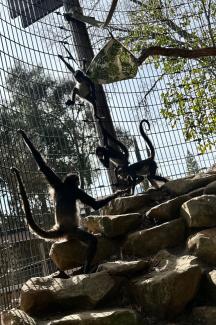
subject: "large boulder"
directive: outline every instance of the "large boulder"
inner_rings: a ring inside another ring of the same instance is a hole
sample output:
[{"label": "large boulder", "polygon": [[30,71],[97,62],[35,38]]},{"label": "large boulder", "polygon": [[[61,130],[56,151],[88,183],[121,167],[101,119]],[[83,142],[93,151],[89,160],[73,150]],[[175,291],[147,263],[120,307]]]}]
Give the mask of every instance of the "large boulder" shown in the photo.
[{"label": "large boulder", "polygon": [[60,279],[48,277],[41,277],[32,278],[24,284],[21,290],[20,303],[21,309],[30,315],[36,315],[47,314],[56,310],[87,310],[94,307],[103,300],[109,297],[111,298],[114,293],[118,290],[120,282],[120,277],[114,277],[105,272],[100,272],[89,275],[79,275],[72,277],[69,279]]},{"label": "large boulder", "polygon": [[197,262],[197,257],[186,255],[187,256],[177,257],[165,251],[159,252],[155,259],[156,267],[151,273],[135,278],[130,281],[130,291],[132,298],[137,305],[141,307],[145,313],[154,315],[160,318],[171,318],[183,311],[185,307],[196,295],[201,277],[201,269]]},{"label": "large boulder", "polygon": [[118,260],[120,261],[109,262],[99,265],[98,270],[99,271],[105,271],[113,275],[120,275],[128,277],[138,273],[146,271],[149,267],[150,266],[150,262],[146,260],[142,260],[126,261]]},{"label": "large boulder", "polygon": [[103,208],[99,212],[103,215],[116,215],[129,213],[134,212],[136,212],[146,207],[147,210],[153,205],[155,201],[153,199],[152,200],[150,195],[146,193],[147,194],[142,194],[134,196],[120,197],[113,200]]},{"label": "large boulder", "polygon": [[123,235],[139,226],[142,220],[142,218],[141,214],[135,213],[131,213],[129,214],[114,215],[98,216],[91,216],[84,218],[83,219],[82,223],[84,226],[86,228],[90,231],[94,233],[100,233],[107,237],[116,237],[122,235]]},{"label": "large boulder", "polygon": [[176,195],[182,195],[187,193],[198,188],[199,188],[203,187],[212,182],[216,180],[216,174],[213,174],[201,173],[196,175],[197,176],[183,178],[170,181],[164,184],[163,187],[166,190]]},{"label": "large boulder", "polygon": [[[74,268],[83,265],[86,255],[87,246],[83,243],[76,239],[60,242],[55,242],[52,246],[50,252],[50,256],[53,261],[57,267],[61,270],[66,270]],[[117,242],[101,236],[97,236],[98,242],[96,255],[93,261],[93,265],[94,264],[102,263],[105,259],[106,260],[111,256],[118,253],[119,248],[118,247]]]},{"label": "large boulder", "polygon": [[211,228],[213,229],[207,229],[199,232],[194,235],[193,235],[188,239],[187,244],[189,251],[200,258],[200,259],[209,264],[216,265],[216,228]]},{"label": "large boulder", "polygon": [[165,221],[172,220],[178,218],[180,213],[180,209],[183,203],[191,198],[190,197],[189,195],[183,195],[178,197],[177,197],[162,203],[158,205],[151,208],[146,214],[146,216],[152,219],[155,219],[162,222]]},{"label": "large boulder", "polygon": [[36,325],[39,323],[23,311],[18,309],[12,308],[14,309],[12,309],[8,311],[3,311],[1,314],[1,320],[0,324],[3,325]]},{"label": "large boulder", "polygon": [[145,257],[153,254],[164,248],[178,246],[184,240],[185,236],[185,223],[184,219],[180,218],[173,221],[168,222],[151,228],[129,234],[126,240],[123,245],[122,250],[123,254],[132,256],[136,256]]},{"label": "large boulder", "polygon": [[130,309],[126,309],[120,308],[122,309],[106,310],[94,311],[78,313],[66,316],[58,320],[55,320],[47,322],[47,325],[62,325],[66,324],[77,325],[140,325],[140,319],[137,313],[134,311]]},{"label": "large boulder", "polygon": [[198,197],[191,199],[183,204],[181,208],[181,212],[180,215],[186,220],[188,227],[212,227],[216,226],[216,195],[203,195]]}]

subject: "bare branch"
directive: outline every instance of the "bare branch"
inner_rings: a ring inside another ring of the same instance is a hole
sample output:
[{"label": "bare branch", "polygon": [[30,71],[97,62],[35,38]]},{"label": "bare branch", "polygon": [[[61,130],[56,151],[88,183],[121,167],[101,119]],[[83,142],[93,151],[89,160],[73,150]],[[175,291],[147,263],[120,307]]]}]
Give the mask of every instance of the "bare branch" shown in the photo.
[{"label": "bare branch", "polygon": [[179,57],[192,59],[211,56],[216,56],[216,47],[199,48],[190,50],[191,49],[171,48],[167,48],[156,46],[154,47],[144,48],[141,53],[140,57],[136,60],[140,66],[149,56],[155,56],[159,55],[169,57]]}]

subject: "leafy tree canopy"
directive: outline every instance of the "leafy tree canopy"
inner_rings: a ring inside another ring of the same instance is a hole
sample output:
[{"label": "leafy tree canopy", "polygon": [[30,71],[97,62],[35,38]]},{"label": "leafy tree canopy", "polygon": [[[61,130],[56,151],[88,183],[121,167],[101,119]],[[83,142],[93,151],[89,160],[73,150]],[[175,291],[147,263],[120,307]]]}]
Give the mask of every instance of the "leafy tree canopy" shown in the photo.
[{"label": "leafy tree canopy", "polygon": [[[166,75],[170,78],[166,88],[162,93],[163,107],[161,110],[162,115],[172,123],[170,124],[174,127],[180,122],[184,121],[184,128],[183,130],[186,140],[198,140],[198,148],[202,154],[208,149],[215,145],[216,121],[216,99],[215,95],[216,83],[216,57],[210,57],[194,60],[155,57],[147,59],[154,64],[156,68],[160,69],[161,75]],[[205,47],[216,47],[216,32],[214,19],[216,15],[216,5],[215,1],[207,0],[198,0],[183,4],[182,1],[164,0],[148,0],[141,2],[137,2],[139,10],[134,10],[130,15],[132,27],[126,42],[132,46],[132,50],[138,53],[145,47],[154,46],[177,47],[191,49]]]}]

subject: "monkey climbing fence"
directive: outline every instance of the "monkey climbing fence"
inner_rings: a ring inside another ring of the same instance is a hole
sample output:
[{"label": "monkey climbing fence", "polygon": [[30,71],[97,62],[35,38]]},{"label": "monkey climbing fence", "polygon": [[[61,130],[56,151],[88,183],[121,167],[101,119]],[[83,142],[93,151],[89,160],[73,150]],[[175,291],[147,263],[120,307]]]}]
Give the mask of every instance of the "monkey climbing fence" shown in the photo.
[{"label": "monkey climbing fence", "polygon": [[[82,67],[82,58],[80,54],[89,58],[89,47],[84,43],[81,31],[77,28],[75,39],[64,15],[65,11],[61,4],[55,10],[27,28],[22,27],[27,14],[23,9],[23,5],[30,8],[32,4],[27,0],[18,0],[18,8],[11,14],[11,1],[0,0],[1,17],[0,22],[0,58],[1,62],[0,81],[1,102],[0,107],[0,178],[0,309],[10,308],[16,305],[21,284],[32,276],[46,275],[56,270],[48,257],[49,245],[31,235],[24,223],[22,207],[14,179],[11,174],[10,167],[15,165],[22,172],[34,217],[42,227],[47,228],[52,224],[52,210],[45,181],[15,131],[19,128],[25,129],[53,168],[62,176],[71,171],[77,170],[81,176],[81,184],[91,195],[99,197],[109,193],[112,185],[106,171],[95,157],[95,148],[99,140],[90,107],[79,102],[72,108],[65,105],[73,86],[72,74],[57,56],[62,54],[75,69]],[[139,133],[139,122],[143,117],[149,120],[152,129],[148,133],[155,147],[159,173],[171,179],[195,173],[212,165],[215,161],[215,84],[216,64],[215,57],[193,60],[176,58],[151,57],[138,68],[132,79],[106,84],[103,87],[106,97],[107,128],[113,127],[118,137],[129,149],[131,163],[148,156],[148,150]],[[198,0],[193,2],[176,0],[160,1],[119,1],[107,30],[100,26],[105,22],[111,1],[88,0],[80,3],[83,10],[76,18],[86,23],[87,29],[94,56],[110,41],[110,32],[137,56],[144,47],[157,46],[185,48],[214,47],[216,41],[215,6],[214,2]],[[45,11],[44,1],[37,1],[34,9],[41,12]],[[116,72],[109,64],[108,73],[112,77]],[[141,185],[136,191],[141,192],[146,185]],[[103,75],[102,61],[98,71]],[[81,214],[90,213],[82,207]],[[70,58],[64,46],[73,54]]]}]

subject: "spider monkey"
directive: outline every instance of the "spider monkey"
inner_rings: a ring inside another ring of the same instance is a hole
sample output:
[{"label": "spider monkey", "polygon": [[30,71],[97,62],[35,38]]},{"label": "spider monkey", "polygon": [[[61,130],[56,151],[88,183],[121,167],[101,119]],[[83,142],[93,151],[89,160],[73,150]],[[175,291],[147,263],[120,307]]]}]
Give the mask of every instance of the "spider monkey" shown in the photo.
[{"label": "spider monkey", "polygon": [[117,175],[117,179],[124,179],[130,177],[129,179],[131,184],[132,194],[134,194],[135,186],[144,179],[143,175],[147,175],[148,180],[154,188],[158,189],[159,187],[156,181],[158,181],[167,182],[168,180],[162,176],[156,175],[157,165],[154,159],[155,159],[155,150],[151,141],[144,131],[143,128],[143,122],[147,123],[149,130],[150,128],[149,120],[143,119],[140,123],[139,129],[142,136],[148,145],[150,149],[150,156],[146,159],[135,163],[130,165],[126,165],[122,167],[117,167],[116,173]]},{"label": "spider monkey", "polygon": [[[75,103],[75,99],[76,95],[82,99],[87,101],[91,103],[95,109],[96,103],[96,93],[95,86],[91,79],[89,78],[85,72],[81,70],[77,70],[75,71],[69,63],[64,59],[62,55],[58,55],[58,56],[72,73],[76,81],[75,85],[72,91],[72,99],[69,99],[65,104],[68,106],[73,106]],[[71,57],[72,57],[70,52],[66,49],[70,56]],[[85,62],[84,64],[84,69],[85,67]]]},{"label": "spider monkey", "polygon": [[[95,114],[96,117],[100,126],[103,138],[103,146],[98,146],[96,149],[96,154],[98,158],[103,165],[104,167],[109,168],[110,166],[110,162],[112,162],[115,166],[116,167],[122,167],[129,164],[128,160],[129,156],[128,150],[124,144],[117,139],[115,138],[104,128],[102,120],[103,118]],[[117,145],[120,149],[121,150],[114,149],[108,142],[112,142]]]},{"label": "spider monkey", "polygon": [[[19,185],[20,193],[22,198],[26,219],[31,231],[41,238],[49,240],[56,240],[62,238],[70,239],[71,238],[76,238],[88,245],[86,259],[84,265],[84,273],[90,273],[91,267],[91,263],[95,255],[97,247],[97,238],[93,235],[80,228],[80,217],[76,202],[79,200],[93,208],[95,210],[100,209],[110,201],[123,193],[125,191],[117,191],[113,194],[103,199],[97,200],[87,194],[81,189],[79,187],[79,178],[77,174],[68,174],[63,181],[58,177],[52,169],[48,166],[38,150],[36,149],[31,141],[23,130],[18,130],[32,154],[39,168],[46,178],[49,184],[54,191],[53,197],[55,208],[55,224],[52,229],[45,231],[38,226],[33,219],[28,199],[23,182],[18,169],[12,167],[12,172],[15,173]],[[61,270],[58,277],[69,277]]]}]

